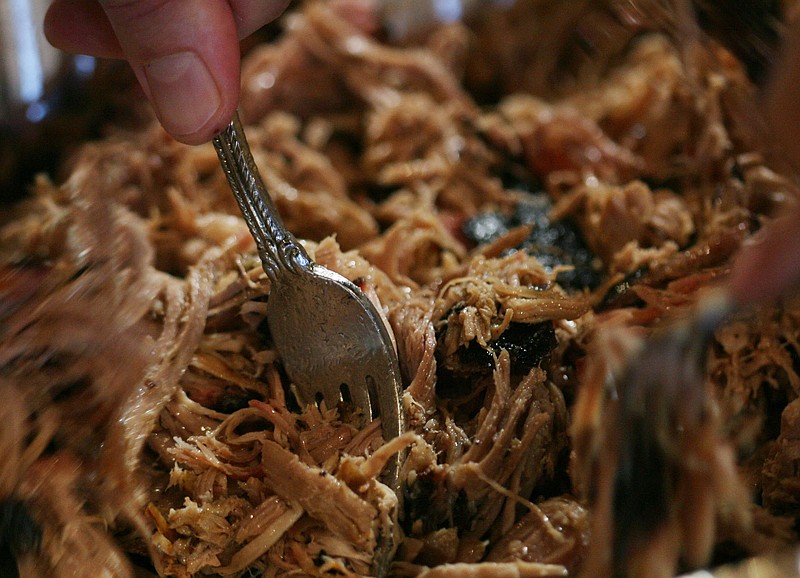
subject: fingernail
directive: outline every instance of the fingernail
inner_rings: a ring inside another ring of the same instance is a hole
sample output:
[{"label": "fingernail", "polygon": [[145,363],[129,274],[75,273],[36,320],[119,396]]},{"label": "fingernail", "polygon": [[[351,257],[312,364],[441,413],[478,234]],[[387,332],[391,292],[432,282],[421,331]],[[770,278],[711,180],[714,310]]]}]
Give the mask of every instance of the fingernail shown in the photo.
[{"label": "fingernail", "polygon": [[190,135],[203,127],[221,106],[221,94],[206,65],[198,55],[190,50],[157,58],[144,66],[144,72],[157,115],[166,130],[176,136]]}]

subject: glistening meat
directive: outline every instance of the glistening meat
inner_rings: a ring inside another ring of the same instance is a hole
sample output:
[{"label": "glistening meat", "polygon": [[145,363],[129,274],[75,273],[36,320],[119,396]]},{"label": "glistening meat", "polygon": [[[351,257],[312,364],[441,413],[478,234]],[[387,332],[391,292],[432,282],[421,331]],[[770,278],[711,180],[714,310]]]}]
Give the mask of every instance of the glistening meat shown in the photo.
[{"label": "glistening meat", "polygon": [[[0,510],[20,531],[0,526],[0,552],[22,576],[373,576],[376,547],[388,533],[395,536],[391,576],[596,576],[613,566],[631,576],[669,576],[681,569],[763,553],[794,543],[800,515],[796,402],[800,388],[800,304],[791,300],[723,326],[709,349],[705,386],[714,395],[707,429],[675,443],[675,479],[685,480],[668,518],[649,536],[618,551],[605,498],[615,449],[606,443],[614,396],[605,377],[635,340],[688,310],[705,288],[727,277],[735,251],[775,215],[796,203],[797,188],[757,122],[751,76],[759,61],[715,40],[719,14],[706,2],[696,2],[696,12],[656,0],[581,2],[523,0],[489,9],[480,20],[436,25],[413,40],[393,40],[380,28],[373,2],[303,2],[244,57],[242,114],[256,161],[281,213],[317,262],[356,282],[384,311],[396,340],[404,384],[403,405],[410,431],[396,440],[383,440],[377,419],[361,428],[350,407],[297,407],[265,319],[271,289],[210,144],[192,148],[173,142],[151,118],[134,132],[112,123],[105,138],[78,146],[58,182],[42,175],[24,200],[1,217],[0,252]],[[380,481],[382,469],[396,453],[405,453],[398,496]]]}]

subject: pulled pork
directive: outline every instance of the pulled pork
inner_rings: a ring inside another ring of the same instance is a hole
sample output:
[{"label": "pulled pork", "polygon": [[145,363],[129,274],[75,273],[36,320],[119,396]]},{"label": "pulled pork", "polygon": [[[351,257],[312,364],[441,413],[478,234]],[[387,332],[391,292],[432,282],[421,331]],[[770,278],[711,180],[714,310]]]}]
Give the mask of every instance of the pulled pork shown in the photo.
[{"label": "pulled pork", "polygon": [[[725,279],[736,251],[773,213],[793,204],[798,190],[767,155],[769,142],[753,127],[752,86],[740,61],[683,15],[687,3],[605,1],[564,3],[529,0],[490,9],[481,22],[440,25],[424,32],[414,48],[386,39],[372,2],[307,2],[285,18],[282,32],[249,52],[243,63],[242,115],[257,164],[281,213],[317,262],[357,282],[383,308],[396,340],[404,384],[403,405],[410,431],[395,440],[382,440],[379,420],[356,428],[347,407],[297,407],[265,323],[270,287],[211,145],[190,148],[171,141],[153,121],[134,133],[118,131],[77,149],[59,185],[42,176],[0,228],[0,511],[1,570],[29,576],[372,576],[387,536],[392,536],[390,576],[670,576],[679,569],[768,552],[794,542],[800,510],[797,467],[800,305],[791,300],[722,327],[709,349],[705,384],[713,399],[705,426],[678,444],[680,487],[667,518],[623,552],[616,551],[608,496],[616,449],[607,443],[615,407],[606,377],[639,337],[687,311],[706,287]],[[399,496],[381,482],[381,471],[396,453],[405,453]]]}]

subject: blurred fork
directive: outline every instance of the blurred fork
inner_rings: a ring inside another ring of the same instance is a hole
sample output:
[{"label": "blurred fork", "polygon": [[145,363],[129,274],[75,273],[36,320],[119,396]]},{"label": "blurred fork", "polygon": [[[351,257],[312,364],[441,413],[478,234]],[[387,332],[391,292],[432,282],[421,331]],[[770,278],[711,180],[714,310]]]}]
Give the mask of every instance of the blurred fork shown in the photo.
[{"label": "blurred fork", "polygon": [[671,502],[676,492],[674,474],[680,454],[674,437],[681,432],[697,431],[706,416],[709,401],[703,379],[706,350],[716,330],[731,316],[752,311],[754,307],[796,294],[800,282],[800,204],[768,224],[744,245],[732,267],[731,276],[725,284],[711,291],[699,300],[690,316],[681,323],[654,334],[630,358],[626,368],[613,377],[618,404],[613,430],[618,451],[618,460],[614,481],[612,502],[614,521],[614,559],[624,558],[627,546],[650,535],[670,514]]},{"label": "blurred fork", "polygon": [[618,455],[612,502],[614,525],[614,558],[618,563],[625,558],[630,544],[648,536],[669,517],[675,492],[673,472],[680,454],[674,437],[679,430],[692,431],[702,422],[708,409],[708,400],[704,380],[704,365],[706,350],[717,329],[739,309],[727,290],[717,288],[699,300],[690,317],[655,334],[643,342],[639,350],[633,352],[627,365],[614,379],[618,405],[614,429]]},{"label": "blurred fork", "polygon": [[[249,229],[255,240],[263,268],[272,283],[266,311],[268,326],[284,367],[292,383],[292,390],[301,406],[325,401],[329,408],[345,402],[363,413],[363,424],[380,415],[384,440],[390,440],[405,430],[404,416],[400,408],[401,380],[396,351],[388,330],[376,308],[356,285],[342,276],[319,265],[310,258],[304,248],[285,227],[265,188],[248,146],[238,113],[227,128],[213,139],[220,161]],[[384,481],[396,491],[400,456],[386,468]]]}]

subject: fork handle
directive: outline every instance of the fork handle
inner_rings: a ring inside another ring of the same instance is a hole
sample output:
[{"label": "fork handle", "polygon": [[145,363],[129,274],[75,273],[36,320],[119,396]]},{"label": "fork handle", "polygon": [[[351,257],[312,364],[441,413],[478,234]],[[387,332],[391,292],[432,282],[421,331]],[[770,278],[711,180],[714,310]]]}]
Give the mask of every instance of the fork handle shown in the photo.
[{"label": "fork handle", "polygon": [[226,128],[213,138],[213,143],[216,150],[222,167],[252,236],[254,237],[263,268],[269,278],[273,281],[283,272],[303,273],[308,271],[313,263],[304,248],[286,228],[278,212],[267,191],[251,152],[237,111],[232,120]]}]

